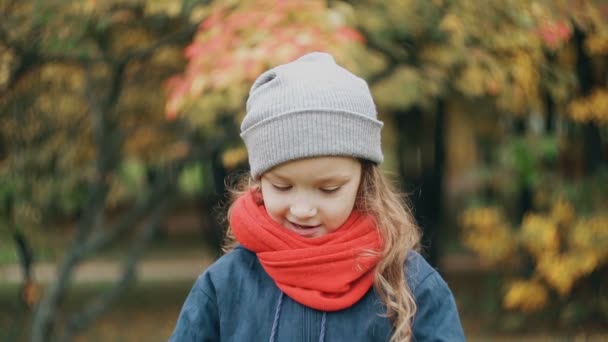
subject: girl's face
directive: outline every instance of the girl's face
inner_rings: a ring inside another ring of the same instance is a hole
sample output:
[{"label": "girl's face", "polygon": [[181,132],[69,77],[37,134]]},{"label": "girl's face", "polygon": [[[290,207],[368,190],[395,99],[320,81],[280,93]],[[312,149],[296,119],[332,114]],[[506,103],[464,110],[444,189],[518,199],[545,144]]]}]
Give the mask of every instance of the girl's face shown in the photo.
[{"label": "girl's face", "polygon": [[335,231],[346,221],[353,209],[361,179],[362,169],[361,163],[357,159],[346,157],[316,157],[288,162],[280,165],[263,174],[261,178],[261,191],[266,210],[276,222],[304,237],[318,237]]}]

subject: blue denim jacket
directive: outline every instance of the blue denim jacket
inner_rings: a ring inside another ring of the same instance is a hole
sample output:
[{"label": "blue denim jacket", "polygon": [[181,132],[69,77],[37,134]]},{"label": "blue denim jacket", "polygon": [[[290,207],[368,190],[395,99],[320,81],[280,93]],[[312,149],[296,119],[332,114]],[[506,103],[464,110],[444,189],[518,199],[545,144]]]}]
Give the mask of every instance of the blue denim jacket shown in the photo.
[{"label": "blue denim jacket", "polygon": [[[384,316],[386,309],[372,287],[364,297],[348,309],[326,313],[303,306],[283,294],[263,269],[255,254],[240,246],[222,257],[206,270],[196,281],[183,306],[174,331],[169,341],[287,341],[291,342],[308,341],[349,341],[388,341],[393,332],[389,319]],[[453,295],[441,276],[415,251],[408,256],[406,277],[416,299],[417,309],[413,325],[414,341],[465,341],[464,335]]]}]

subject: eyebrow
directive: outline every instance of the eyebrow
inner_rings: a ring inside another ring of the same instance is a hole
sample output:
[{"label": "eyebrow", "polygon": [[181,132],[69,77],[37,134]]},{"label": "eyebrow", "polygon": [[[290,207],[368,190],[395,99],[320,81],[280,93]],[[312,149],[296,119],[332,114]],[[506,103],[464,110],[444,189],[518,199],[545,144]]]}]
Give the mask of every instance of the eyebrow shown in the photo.
[{"label": "eyebrow", "polygon": [[[337,181],[338,182],[346,182],[350,180],[351,176],[338,174],[339,175],[332,175],[325,177],[314,179],[314,183],[316,184],[320,184]],[[269,171],[268,175],[281,181],[290,182],[291,180],[287,177],[276,173],[270,172]]]}]

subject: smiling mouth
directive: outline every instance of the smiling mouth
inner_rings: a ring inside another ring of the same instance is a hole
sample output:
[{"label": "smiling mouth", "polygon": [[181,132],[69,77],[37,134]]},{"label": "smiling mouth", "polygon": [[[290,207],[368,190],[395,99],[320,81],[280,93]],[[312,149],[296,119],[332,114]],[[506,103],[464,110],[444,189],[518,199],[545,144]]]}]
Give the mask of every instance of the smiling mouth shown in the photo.
[{"label": "smiling mouth", "polygon": [[294,223],[290,221],[287,221],[289,227],[297,233],[305,233],[303,234],[309,233],[313,233],[311,232],[315,230],[314,229],[318,228],[322,225],[302,225]]},{"label": "smiling mouth", "polygon": [[309,226],[305,225],[301,225],[289,222],[291,223],[291,224],[297,228],[302,229],[313,229],[319,227],[320,225]]}]

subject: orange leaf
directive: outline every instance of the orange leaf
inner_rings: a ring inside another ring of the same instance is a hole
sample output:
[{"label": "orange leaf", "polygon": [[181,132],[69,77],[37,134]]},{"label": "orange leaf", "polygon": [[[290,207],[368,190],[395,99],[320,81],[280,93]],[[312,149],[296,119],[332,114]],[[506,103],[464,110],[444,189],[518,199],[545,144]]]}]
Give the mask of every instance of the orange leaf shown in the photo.
[{"label": "orange leaf", "polygon": [[363,43],[365,40],[363,36],[357,31],[351,28],[345,27],[340,27],[336,32],[336,38],[340,41],[346,42],[351,41]]}]

